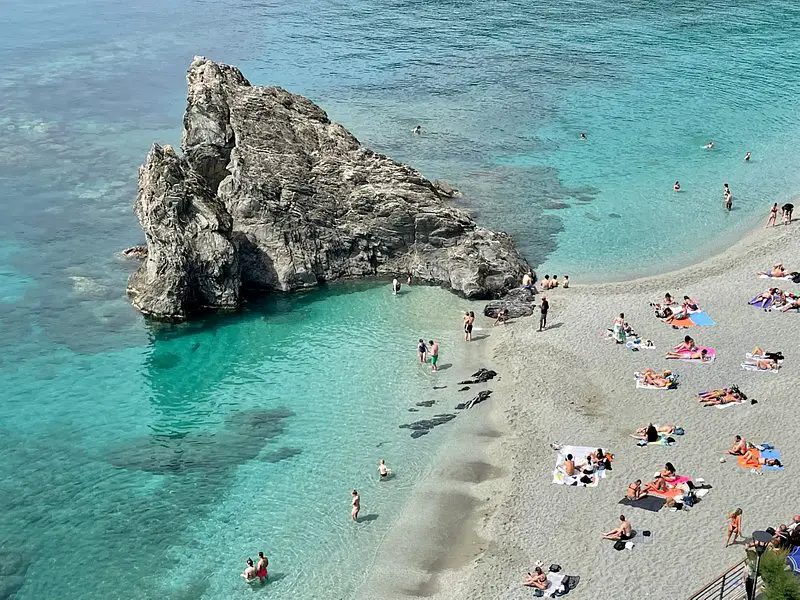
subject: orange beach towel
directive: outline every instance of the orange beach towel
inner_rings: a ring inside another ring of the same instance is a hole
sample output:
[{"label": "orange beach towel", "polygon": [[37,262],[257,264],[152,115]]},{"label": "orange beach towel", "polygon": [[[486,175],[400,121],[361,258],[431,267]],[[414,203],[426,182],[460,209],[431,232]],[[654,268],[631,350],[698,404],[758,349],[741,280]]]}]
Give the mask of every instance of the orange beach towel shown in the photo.
[{"label": "orange beach towel", "polygon": [[756,469],[760,468],[759,460],[760,458],[760,451],[756,448],[750,448],[749,453],[753,456],[748,459],[744,456],[740,456],[737,458],[739,466],[746,469]]}]

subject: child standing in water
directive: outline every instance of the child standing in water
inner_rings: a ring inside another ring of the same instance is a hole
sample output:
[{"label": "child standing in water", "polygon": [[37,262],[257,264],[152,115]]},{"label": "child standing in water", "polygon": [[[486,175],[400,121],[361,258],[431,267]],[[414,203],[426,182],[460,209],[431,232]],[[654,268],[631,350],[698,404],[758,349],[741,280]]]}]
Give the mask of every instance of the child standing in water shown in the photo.
[{"label": "child standing in water", "polygon": [[360,497],[356,489],[354,489],[351,494],[352,498],[351,503],[352,505],[351,518],[353,521],[357,521],[360,508]]}]

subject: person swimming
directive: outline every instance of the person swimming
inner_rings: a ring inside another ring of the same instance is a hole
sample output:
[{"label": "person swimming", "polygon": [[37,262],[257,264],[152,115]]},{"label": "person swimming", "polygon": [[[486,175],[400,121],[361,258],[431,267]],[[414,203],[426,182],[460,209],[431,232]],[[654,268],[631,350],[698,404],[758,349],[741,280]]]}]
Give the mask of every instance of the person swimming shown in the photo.
[{"label": "person swimming", "polygon": [[679,181],[676,181],[674,185],[673,184],[673,189],[675,192],[679,192],[681,189],[681,187]]},{"label": "person swimming", "polygon": [[411,134],[420,135],[422,131],[422,129],[421,125],[418,125],[414,127]]},{"label": "person swimming", "polygon": [[745,162],[746,161],[750,161],[751,156],[751,152],[747,151],[744,157]]},{"label": "person swimming", "polygon": [[251,558],[247,558],[246,563],[246,569],[239,575],[248,583],[253,583],[258,577],[257,571]]},{"label": "person swimming", "polygon": [[581,132],[579,137],[580,137],[581,140],[587,140],[587,137],[585,133],[583,132]]},{"label": "person swimming", "polygon": [[393,295],[395,295],[400,291],[401,285],[397,278],[395,276],[392,281],[392,291]]},{"label": "person swimming", "polygon": [[713,149],[715,145],[714,141],[712,140],[711,140],[702,147],[705,149]]}]

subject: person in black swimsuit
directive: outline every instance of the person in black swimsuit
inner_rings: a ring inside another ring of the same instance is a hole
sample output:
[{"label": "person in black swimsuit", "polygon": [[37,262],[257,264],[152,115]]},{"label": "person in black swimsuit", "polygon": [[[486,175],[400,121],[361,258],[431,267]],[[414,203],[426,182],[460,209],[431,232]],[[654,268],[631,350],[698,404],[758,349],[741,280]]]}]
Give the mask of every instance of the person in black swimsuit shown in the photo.
[{"label": "person in black swimsuit", "polygon": [[787,226],[792,220],[792,214],[794,206],[790,203],[787,203],[782,206],[782,223]]},{"label": "person in black swimsuit", "polygon": [[539,325],[539,332],[543,331],[546,327],[547,318],[547,314],[549,310],[549,303],[546,296],[542,296],[541,309],[541,313]]}]

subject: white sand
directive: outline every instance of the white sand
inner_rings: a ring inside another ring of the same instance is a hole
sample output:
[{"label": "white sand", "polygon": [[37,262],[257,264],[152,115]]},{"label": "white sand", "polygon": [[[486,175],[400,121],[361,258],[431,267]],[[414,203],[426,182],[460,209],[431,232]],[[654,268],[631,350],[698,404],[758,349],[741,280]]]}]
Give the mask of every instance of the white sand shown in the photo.
[{"label": "white sand", "polygon": [[[551,330],[536,333],[537,316],[492,329],[487,319],[479,323],[492,335],[479,343],[502,378],[484,387],[495,390],[491,399],[458,419],[452,441],[408,505],[405,515],[385,539],[359,596],[365,598],[407,597],[512,599],[532,597],[532,591],[519,585],[536,560],[563,565],[564,573],[581,576],[581,583],[568,597],[598,600],[633,597],[684,598],[743,557],[741,544],[725,549],[726,513],[741,506],[745,532],[786,522],[799,511],[800,415],[795,399],[800,382],[800,314],[764,312],[747,305],[748,300],[771,285],[800,292],[800,285],[759,279],[754,273],[781,261],[790,269],[800,270],[800,242],[797,225],[754,232],[725,252],[681,271],[629,282],[587,286],[549,292]],[[682,474],[704,478],[714,489],[689,511],[655,513],[617,505],[631,480],[647,480],[668,461]],[[549,448],[550,441],[608,448],[617,456],[611,474],[595,488],[571,488],[551,484],[556,453]],[[678,299],[686,293],[696,299],[718,325],[675,331],[654,317],[649,302],[659,300],[668,291]],[[780,450],[786,466],[783,472],[766,471],[760,476],[740,468],[734,458],[719,462],[736,433],[755,443],[770,442]],[[619,514],[625,514],[636,529],[651,529],[655,542],[618,553],[599,534],[617,525]],[[638,447],[628,435],[647,422],[680,424],[687,431],[673,447]],[[655,340],[658,349],[633,352],[600,336],[620,311],[643,337]],[[687,332],[700,344],[717,348],[715,363],[700,365],[665,360],[663,352],[680,342]],[[720,410],[698,404],[695,393],[733,384],[759,402]],[[779,375],[745,372],[739,365],[754,346],[783,351],[787,358]],[[632,374],[647,367],[680,372],[680,388],[674,391],[636,390]]]}]

